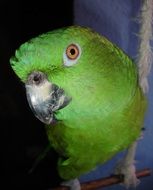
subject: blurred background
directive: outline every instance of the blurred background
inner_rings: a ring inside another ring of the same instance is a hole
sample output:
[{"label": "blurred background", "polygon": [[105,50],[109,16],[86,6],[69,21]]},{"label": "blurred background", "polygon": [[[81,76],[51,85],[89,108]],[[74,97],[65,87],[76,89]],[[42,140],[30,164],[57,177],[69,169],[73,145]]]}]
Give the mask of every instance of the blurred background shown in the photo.
[{"label": "blurred background", "polygon": [[[16,77],[11,68],[9,62],[10,57],[14,54],[15,50],[25,41],[42,33],[58,28],[75,24],[91,27],[98,32],[104,35],[121,48],[130,56],[136,60],[139,38],[137,35],[139,31],[139,26],[138,17],[140,13],[140,8],[143,1],[139,0],[115,0],[83,0],[52,1],[48,2],[45,0],[43,2],[25,1],[14,0],[14,1],[4,0],[0,0],[0,63],[0,126],[1,130],[0,134],[1,144],[1,155],[2,159],[1,166],[2,185],[3,189],[27,189],[46,190],[50,187],[56,186],[61,181],[56,171],[56,165],[57,157],[56,153],[52,150],[48,152],[47,156],[43,159],[32,173],[29,172],[36,158],[44,149],[48,143],[43,124],[35,118],[29,107],[25,96],[24,85]],[[139,143],[136,156],[136,165],[137,169],[149,168],[153,169],[153,111],[153,86],[150,81],[153,81],[153,67],[149,76],[149,82],[150,88],[148,96],[149,103],[144,124],[145,129],[144,137]],[[124,153],[120,153],[111,160],[102,166],[100,166],[88,174],[81,176],[80,181],[86,181],[108,176],[112,173],[114,165]],[[141,179],[141,184],[136,188],[139,190],[153,190],[153,174],[152,176]],[[111,187],[105,188],[111,190],[121,190],[126,188],[116,185]]]}]

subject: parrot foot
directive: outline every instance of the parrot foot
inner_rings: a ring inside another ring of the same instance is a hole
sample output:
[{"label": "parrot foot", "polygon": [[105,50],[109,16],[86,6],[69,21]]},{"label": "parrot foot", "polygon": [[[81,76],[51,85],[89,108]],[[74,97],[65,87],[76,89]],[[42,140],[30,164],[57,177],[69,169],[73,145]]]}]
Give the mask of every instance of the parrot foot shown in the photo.
[{"label": "parrot foot", "polygon": [[136,150],[137,142],[136,140],[128,149],[128,150],[125,156],[117,165],[115,169],[115,172],[113,172],[117,175],[124,175],[124,177],[123,184],[124,184],[126,188],[132,187],[136,187],[140,182],[140,181],[141,180],[137,179],[136,174],[136,169],[134,163],[135,165],[135,161],[134,159]]},{"label": "parrot foot", "polygon": [[70,187],[70,190],[81,190],[81,186],[79,181],[76,177],[76,179],[74,179],[67,181],[62,182],[61,185],[68,186]]},{"label": "parrot foot", "polygon": [[136,187],[140,182],[140,181],[136,176],[136,169],[134,164],[128,165],[125,164],[123,159],[116,167],[115,172],[116,175],[122,175],[120,174],[124,175],[123,185],[128,189],[130,187]]}]

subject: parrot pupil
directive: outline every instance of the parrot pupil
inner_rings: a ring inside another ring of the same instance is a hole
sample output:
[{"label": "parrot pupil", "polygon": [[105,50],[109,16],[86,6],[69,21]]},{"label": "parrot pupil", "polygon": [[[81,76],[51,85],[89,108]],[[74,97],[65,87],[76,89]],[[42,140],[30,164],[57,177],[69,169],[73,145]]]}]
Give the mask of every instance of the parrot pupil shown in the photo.
[{"label": "parrot pupil", "polygon": [[71,49],[70,52],[71,55],[75,55],[76,51],[75,53],[75,49]]}]

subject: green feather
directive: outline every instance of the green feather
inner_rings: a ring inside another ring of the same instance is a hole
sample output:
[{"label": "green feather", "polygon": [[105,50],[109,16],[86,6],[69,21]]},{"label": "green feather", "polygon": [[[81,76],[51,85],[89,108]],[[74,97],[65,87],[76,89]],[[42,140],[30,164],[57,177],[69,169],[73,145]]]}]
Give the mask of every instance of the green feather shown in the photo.
[{"label": "green feather", "polygon": [[[59,154],[58,170],[60,175],[63,179],[69,179],[77,177],[89,171],[97,165],[107,161],[120,151],[125,149],[131,145],[140,135],[143,124],[144,115],[146,107],[146,100],[139,86],[137,68],[130,58],[119,48],[104,37],[87,28],[76,26],[72,26],[43,34],[23,44],[16,52],[15,57],[11,58],[10,62],[17,76],[25,83],[29,74],[34,71],[42,71],[47,75],[49,80],[64,89],[72,98],[71,103],[65,108],[60,110],[55,114],[59,121],[55,126],[46,125],[46,131],[50,142],[54,148]],[[63,64],[63,54],[66,48],[70,44],[78,44],[81,48],[81,55],[76,64],[71,67],[65,67]]]}]

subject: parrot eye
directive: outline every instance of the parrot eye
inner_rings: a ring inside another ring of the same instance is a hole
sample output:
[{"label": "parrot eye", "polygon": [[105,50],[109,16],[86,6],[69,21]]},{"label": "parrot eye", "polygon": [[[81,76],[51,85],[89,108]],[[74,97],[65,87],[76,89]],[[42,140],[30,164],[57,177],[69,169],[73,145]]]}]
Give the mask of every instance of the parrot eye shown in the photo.
[{"label": "parrot eye", "polygon": [[79,55],[79,51],[78,47],[74,44],[72,44],[68,46],[66,50],[66,54],[68,58],[73,60],[77,58]]},{"label": "parrot eye", "polygon": [[66,49],[66,51],[64,53],[64,58],[63,56],[64,60],[64,65],[67,66],[71,66],[77,63],[78,58],[79,58],[81,53],[81,49],[79,45],[74,44],[70,44]]}]

